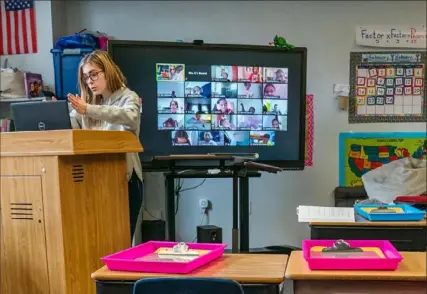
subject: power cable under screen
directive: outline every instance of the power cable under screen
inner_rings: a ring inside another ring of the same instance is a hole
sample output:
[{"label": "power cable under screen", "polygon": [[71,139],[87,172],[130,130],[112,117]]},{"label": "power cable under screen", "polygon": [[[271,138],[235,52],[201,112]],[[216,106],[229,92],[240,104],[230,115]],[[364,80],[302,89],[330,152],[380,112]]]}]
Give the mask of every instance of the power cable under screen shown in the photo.
[{"label": "power cable under screen", "polygon": [[181,196],[180,193],[191,190],[193,190],[201,186],[206,182],[206,178],[205,178],[198,184],[192,187],[183,189],[182,188],[184,181],[184,179],[177,179],[175,184],[177,188],[175,190],[176,203],[175,206],[176,206],[175,211],[175,215],[177,215],[179,208],[179,201]]}]

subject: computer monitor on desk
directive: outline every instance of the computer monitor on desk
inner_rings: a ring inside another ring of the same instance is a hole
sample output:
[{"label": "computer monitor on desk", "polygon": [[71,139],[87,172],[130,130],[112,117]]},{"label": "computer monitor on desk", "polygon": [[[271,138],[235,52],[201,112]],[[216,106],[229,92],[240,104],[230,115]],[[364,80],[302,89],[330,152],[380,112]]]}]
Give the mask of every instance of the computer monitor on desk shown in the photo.
[{"label": "computer monitor on desk", "polygon": [[13,103],[11,105],[12,116],[14,123],[15,131],[45,131],[52,130],[71,129],[71,122],[69,114],[68,102],[64,100],[65,101],[57,101],[35,102]]}]

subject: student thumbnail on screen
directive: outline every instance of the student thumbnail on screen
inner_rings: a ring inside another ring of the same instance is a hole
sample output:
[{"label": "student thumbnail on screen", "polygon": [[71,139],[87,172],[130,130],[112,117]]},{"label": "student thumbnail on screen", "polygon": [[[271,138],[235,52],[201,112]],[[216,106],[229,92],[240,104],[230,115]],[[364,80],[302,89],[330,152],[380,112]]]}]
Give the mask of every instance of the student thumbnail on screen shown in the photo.
[{"label": "student thumbnail on screen", "polygon": [[186,65],[185,72],[185,79],[187,82],[192,81],[201,81],[210,82],[211,80],[211,66],[205,65]]},{"label": "student thumbnail on screen", "polygon": [[200,113],[201,114],[209,114],[211,111],[211,99],[207,98],[185,98],[185,113],[190,114]]},{"label": "student thumbnail on screen", "polygon": [[286,131],[287,129],[287,116],[269,115],[264,115],[263,118],[263,130],[269,130]]},{"label": "student thumbnail on screen", "polygon": [[278,83],[283,84],[287,84],[288,82],[288,69],[286,68],[280,68],[264,67],[264,82]]},{"label": "student thumbnail on screen", "polygon": [[199,134],[198,142],[198,146],[224,146],[224,133],[219,131],[200,131]]},{"label": "student thumbnail on screen", "polygon": [[263,81],[263,69],[262,67],[254,66],[239,66],[238,69],[238,81],[241,82],[262,83]]},{"label": "student thumbnail on screen", "polygon": [[238,129],[241,130],[262,130],[263,128],[263,120],[262,115],[238,115]]},{"label": "student thumbnail on screen", "polygon": [[179,130],[184,128],[184,114],[159,114],[158,117],[158,129],[161,130]]},{"label": "student thumbnail on screen", "polygon": [[237,83],[219,82],[213,82],[212,85],[212,98],[237,98]]},{"label": "student thumbnail on screen", "polygon": [[264,99],[263,102],[263,114],[276,115],[287,115],[288,108],[288,101],[286,100],[268,99]]},{"label": "student thumbnail on screen", "polygon": [[244,83],[238,83],[238,98],[262,98],[263,96],[262,88],[262,84],[258,83],[242,82]]},{"label": "student thumbnail on screen", "polygon": [[217,114],[213,114],[212,117],[212,129],[217,130],[237,130],[237,115],[229,115]]},{"label": "student thumbnail on screen", "polygon": [[177,130],[179,131],[172,131],[171,134],[172,145],[175,146],[197,146],[198,140],[198,133],[199,132],[195,131]]},{"label": "student thumbnail on screen", "polygon": [[175,114],[179,114],[184,113],[184,98],[158,98],[158,113],[161,114],[171,114],[169,113]]},{"label": "student thumbnail on screen", "polygon": [[238,78],[238,67],[236,66],[231,66],[213,65],[211,68],[212,81],[223,82],[237,82]]},{"label": "student thumbnail on screen", "polygon": [[211,113],[216,114],[234,114],[238,111],[236,111],[237,105],[237,99],[222,98],[216,99],[212,98],[211,101],[211,106],[212,110]]},{"label": "student thumbnail on screen", "polygon": [[211,115],[209,114],[196,113],[194,114],[185,114],[185,130],[211,130],[212,126]]},{"label": "student thumbnail on screen", "polygon": [[224,140],[225,146],[249,146],[249,131],[224,131]]},{"label": "student thumbnail on screen", "polygon": [[185,97],[191,97],[198,98],[196,97],[203,98],[210,98],[211,96],[211,83],[209,82],[186,82],[185,85]]},{"label": "student thumbnail on screen", "polygon": [[162,98],[183,98],[184,96],[184,82],[168,82],[161,81],[157,82],[157,97]]},{"label": "student thumbnail on screen", "polygon": [[238,102],[239,105],[238,110],[238,114],[262,114],[263,107],[262,103],[262,99],[239,99]]},{"label": "student thumbnail on screen", "polygon": [[288,91],[287,84],[281,84],[265,83],[263,89],[263,97],[268,99],[287,99],[288,97]]},{"label": "student thumbnail on screen", "polygon": [[273,131],[251,131],[249,137],[250,135],[250,145],[253,146],[274,146],[275,144],[275,132]]},{"label": "student thumbnail on screen", "polygon": [[183,64],[161,63],[157,63],[156,66],[156,71],[157,81],[181,81],[181,82],[185,81],[185,65]]}]

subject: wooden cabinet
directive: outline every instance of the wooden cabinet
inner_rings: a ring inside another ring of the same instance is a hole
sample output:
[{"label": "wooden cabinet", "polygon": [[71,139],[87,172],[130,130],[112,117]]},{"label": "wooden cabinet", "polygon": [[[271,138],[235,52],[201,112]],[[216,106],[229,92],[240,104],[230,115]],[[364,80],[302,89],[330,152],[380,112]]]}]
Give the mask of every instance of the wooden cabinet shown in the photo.
[{"label": "wooden cabinet", "polygon": [[1,160],[0,173],[1,185],[0,208],[1,213],[0,294],[95,294],[95,287],[90,274],[102,265],[101,257],[129,247],[131,243],[130,236],[129,210],[125,153],[143,151],[138,139],[131,132],[67,130],[65,131],[31,132],[15,132],[1,134]]}]

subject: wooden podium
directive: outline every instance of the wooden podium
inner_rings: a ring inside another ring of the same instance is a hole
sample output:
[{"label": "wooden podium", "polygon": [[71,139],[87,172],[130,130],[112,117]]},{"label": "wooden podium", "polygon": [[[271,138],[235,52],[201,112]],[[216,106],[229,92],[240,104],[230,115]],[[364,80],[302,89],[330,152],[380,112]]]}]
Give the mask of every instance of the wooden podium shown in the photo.
[{"label": "wooden podium", "polygon": [[0,206],[1,212],[1,240],[0,294],[95,294],[95,287],[90,274],[102,266],[101,257],[131,247],[129,216],[126,158],[125,153],[144,151],[138,140],[131,132],[118,131],[62,130],[56,131],[24,132],[1,133],[1,184]]}]

